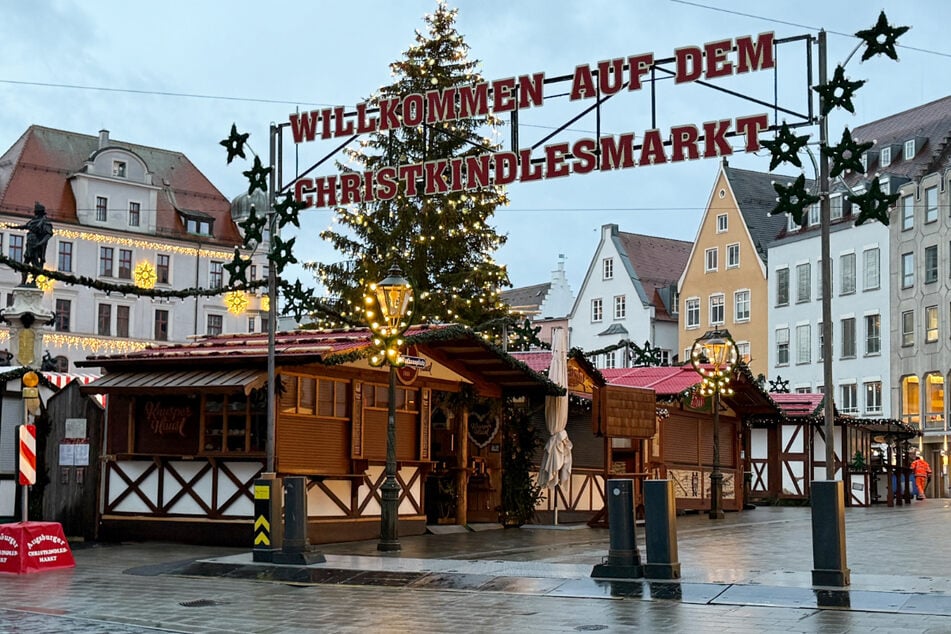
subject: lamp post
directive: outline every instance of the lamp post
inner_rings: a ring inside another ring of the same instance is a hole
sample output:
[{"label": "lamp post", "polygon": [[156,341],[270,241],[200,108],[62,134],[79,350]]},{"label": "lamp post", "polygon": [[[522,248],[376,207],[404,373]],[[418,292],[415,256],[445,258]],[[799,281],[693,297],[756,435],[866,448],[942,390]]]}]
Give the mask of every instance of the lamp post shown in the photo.
[{"label": "lamp post", "polygon": [[401,337],[409,325],[410,305],[413,299],[413,288],[403,276],[399,267],[395,264],[389,269],[388,276],[383,280],[370,286],[369,292],[364,299],[366,320],[374,336],[373,344],[380,350],[370,358],[370,365],[377,367],[387,364],[389,368],[387,433],[385,480],[381,488],[381,532],[378,550],[388,552],[399,551],[401,547],[398,536],[398,514],[400,487],[396,479],[397,470],[396,455],[396,370],[403,365],[404,361],[399,351],[403,343]]},{"label": "lamp post", "polygon": [[711,505],[709,513],[709,519],[723,519],[724,515],[722,508],[722,487],[723,475],[720,469],[719,442],[719,411],[721,395],[731,396],[733,391],[729,384],[738,359],[735,343],[727,330],[713,330],[707,332],[694,343],[691,352],[691,366],[703,377],[699,388],[702,396],[713,396],[713,463],[711,475]]}]

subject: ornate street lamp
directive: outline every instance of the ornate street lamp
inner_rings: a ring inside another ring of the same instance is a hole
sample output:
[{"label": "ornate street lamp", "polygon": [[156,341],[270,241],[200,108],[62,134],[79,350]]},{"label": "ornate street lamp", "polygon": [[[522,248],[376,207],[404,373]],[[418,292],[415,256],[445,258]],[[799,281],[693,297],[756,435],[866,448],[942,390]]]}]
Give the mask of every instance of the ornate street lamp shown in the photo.
[{"label": "ornate street lamp", "polygon": [[694,343],[691,352],[691,366],[703,377],[699,389],[701,396],[713,396],[713,466],[711,476],[711,505],[709,513],[709,519],[722,519],[724,515],[722,508],[722,487],[723,475],[720,470],[719,447],[719,412],[721,395],[729,396],[733,394],[733,390],[730,386],[731,377],[738,360],[738,355],[734,341],[727,330],[714,330],[707,332]]},{"label": "ornate street lamp", "polygon": [[398,537],[398,513],[400,489],[396,479],[397,468],[396,457],[396,369],[404,365],[404,361],[399,351],[403,343],[401,336],[408,327],[411,314],[410,306],[413,300],[413,288],[403,276],[399,267],[394,263],[385,279],[369,286],[369,291],[364,298],[366,320],[374,336],[373,343],[379,351],[370,357],[370,364],[376,367],[389,364],[388,408],[385,480],[381,488],[381,533],[378,551],[399,551],[401,547]]}]

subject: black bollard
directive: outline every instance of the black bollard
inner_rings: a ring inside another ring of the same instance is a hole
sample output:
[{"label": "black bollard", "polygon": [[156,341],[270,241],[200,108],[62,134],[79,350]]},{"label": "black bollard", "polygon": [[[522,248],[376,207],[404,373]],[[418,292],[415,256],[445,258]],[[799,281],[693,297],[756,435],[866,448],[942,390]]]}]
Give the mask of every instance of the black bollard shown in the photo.
[{"label": "black bollard", "polygon": [[645,480],[644,485],[645,515],[645,526],[647,562],[644,566],[644,575],[650,579],[680,579],[681,571],[678,554],[676,527],[676,501],[673,482],[669,480]]},{"label": "black bollard", "polygon": [[274,473],[264,473],[261,478],[254,481],[254,513],[252,559],[255,562],[272,562],[274,554],[281,550],[282,542],[281,520],[282,514],[282,486],[281,479],[276,477]]},{"label": "black bollard", "polygon": [[306,481],[304,477],[297,476],[284,478],[284,504],[285,512],[283,548],[272,556],[274,563],[308,565],[314,563],[321,563],[326,561],[324,555],[309,545],[307,534],[307,510]]},{"label": "black bollard", "polygon": [[607,479],[606,493],[609,521],[609,534],[610,546],[606,561],[595,566],[592,572],[592,577],[609,578],[639,578],[644,576],[636,543],[633,491],[633,481],[628,479]]},{"label": "black bollard", "polygon": [[844,493],[843,482],[836,480],[811,481],[812,530],[814,567],[812,574],[812,582],[814,586],[829,586],[842,587],[850,585],[850,571],[847,566],[844,509]]}]

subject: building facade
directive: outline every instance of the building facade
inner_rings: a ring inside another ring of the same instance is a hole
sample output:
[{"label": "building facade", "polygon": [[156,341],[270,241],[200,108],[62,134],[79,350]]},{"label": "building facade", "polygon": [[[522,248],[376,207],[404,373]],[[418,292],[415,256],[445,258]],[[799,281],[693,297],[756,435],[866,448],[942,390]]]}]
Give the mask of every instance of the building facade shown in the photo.
[{"label": "building facade", "polygon": [[550,282],[505,290],[500,293],[501,298],[509,307],[510,312],[514,317],[531,322],[532,326],[540,328],[537,337],[539,341],[550,345],[552,341],[552,331],[556,328],[568,328],[568,317],[574,302],[574,295],[571,290],[565,273],[564,256],[560,256],[557,268],[552,271]]},{"label": "building facade", "polygon": [[766,373],[769,365],[767,302],[767,247],[786,222],[784,217],[768,215],[775,205],[776,191],[771,187],[776,175],[732,168],[724,161],[721,165],[686,266],[678,284],[681,305],[678,349],[687,360],[694,342],[708,330],[727,328],[737,345],[738,351],[754,375]]},{"label": "building facade", "polygon": [[[628,341],[641,347],[646,343],[660,351],[660,363],[677,363],[678,358],[676,282],[687,262],[692,243],[673,239],[618,231],[617,224],[602,225],[601,239],[590,263],[569,319],[571,346],[583,349],[587,354]],[[634,361],[630,348],[622,347],[595,355],[591,360],[598,368],[630,368]]]}]

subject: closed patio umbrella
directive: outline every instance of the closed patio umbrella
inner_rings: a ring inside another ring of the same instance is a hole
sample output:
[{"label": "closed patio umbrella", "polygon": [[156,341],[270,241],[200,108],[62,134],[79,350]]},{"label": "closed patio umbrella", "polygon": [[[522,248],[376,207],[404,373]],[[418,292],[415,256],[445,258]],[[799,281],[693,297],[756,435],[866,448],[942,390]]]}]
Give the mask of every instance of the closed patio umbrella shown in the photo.
[{"label": "closed patio umbrella", "polygon": [[[568,393],[563,396],[546,396],[545,411],[546,426],[550,436],[545,445],[538,478],[539,487],[552,489],[554,497],[554,521],[557,525],[557,487],[569,481],[572,465],[572,445],[566,431],[568,412]],[[561,328],[553,331],[552,358],[548,373],[549,378],[558,385],[567,388],[567,329]]]}]

